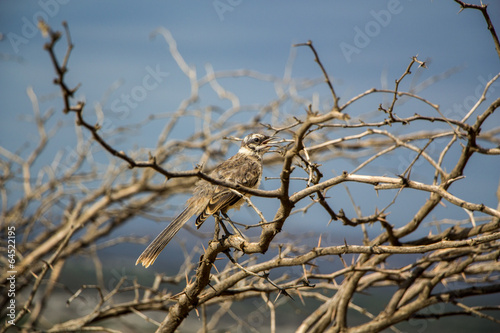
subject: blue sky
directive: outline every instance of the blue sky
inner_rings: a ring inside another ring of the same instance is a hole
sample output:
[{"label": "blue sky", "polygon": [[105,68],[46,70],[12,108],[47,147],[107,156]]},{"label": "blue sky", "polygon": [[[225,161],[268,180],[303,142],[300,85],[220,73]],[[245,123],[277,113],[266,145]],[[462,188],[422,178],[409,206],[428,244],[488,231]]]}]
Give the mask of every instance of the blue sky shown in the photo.
[{"label": "blue sky", "polygon": [[[496,73],[499,63],[480,12],[468,10],[458,14],[458,5],[451,1],[395,1],[317,2],[313,5],[299,1],[281,2],[245,1],[241,0],[196,2],[188,1],[149,1],[125,3],[117,1],[98,2],[88,1],[48,0],[36,2],[3,1],[0,5],[0,30],[4,36],[0,50],[5,57],[22,59],[21,64],[11,60],[2,61],[2,92],[3,102],[15,100],[18,107],[23,94],[13,95],[15,87],[18,93],[28,85],[49,91],[47,76],[51,74],[47,56],[42,49],[43,41],[39,33],[31,34],[31,27],[38,16],[45,16],[54,28],[59,28],[63,20],[68,21],[76,47],[70,64],[75,81],[82,82],[82,90],[88,99],[98,99],[114,80],[121,79],[133,83],[137,76],[144,76],[144,67],[158,64],[167,71],[172,71],[172,62],[161,38],[149,39],[150,34],[160,26],[170,30],[187,62],[196,65],[201,73],[206,62],[211,63],[215,70],[246,68],[281,76],[292,44],[312,40],[331,76],[344,82],[345,90],[358,92],[379,83],[381,71],[387,70],[390,78],[398,74],[411,56],[418,54],[423,59],[432,58],[431,75],[444,71],[455,66],[466,66],[458,76],[474,77]],[[319,74],[307,50],[301,50],[296,61],[295,76],[314,77]],[[343,52],[342,45],[351,45],[360,53]],[[498,12],[499,3],[495,2],[489,6],[490,13]],[[469,93],[464,84],[456,89]],[[166,88],[172,88],[173,83],[165,82]],[[359,37],[359,31],[364,32],[365,38]],[[162,100],[163,106],[170,101]]]},{"label": "blue sky", "polygon": [[[99,100],[106,89],[116,80],[123,79],[125,91],[127,84],[134,84],[144,76],[145,67],[158,65],[173,76],[162,85],[163,90],[179,89],[180,95],[185,87],[177,84],[174,65],[161,38],[149,39],[150,34],[160,26],[170,30],[187,62],[196,66],[199,72],[203,74],[205,62],[211,63],[216,71],[246,68],[282,77],[292,44],[312,40],[331,76],[343,83],[337,89],[348,94],[344,99],[380,83],[381,73],[386,69],[389,79],[399,75],[411,56],[418,54],[421,59],[432,58],[432,63],[426,76],[434,75],[456,66],[464,67],[456,77],[456,85],[446,84],[449,91],[427,92],[430,96],[447,97],[451,100],[467,94],[479,83],[478,77],[496,74],[499,64],[490,36],[485,29],[485,24],[479,12],[469,10],[458,14],[459,6],[452,1],[396,1],[316,2],[312,4],[298,1],[282,2],[245,1],[241,0],[196,2],[188,1],[149,1],[124,3],[117,1],[98,2],[88,1],[47,0],[36,2],[3,1],[0,5],[0,31],[5,35],[0,45],[0,52],[9,59],[22,59],[21,63],[11,60],[3,60],[0,64],[2,70],[1,113],[30,113],[24,89],[31,84],[39,95],[55,91],[50,82],[52,75],[47,54],[42,50],[43,40],[39,33],[31,34],[31,26],[38,16],[45,16],[54,28],[59,28],[63,19],[69,23],[73,39],[76,46],[70,63],[71,77],[82,84],[81,92],[88,101]],[[299,50],[293,73],[298,77],[317,77],[319,73],[308,50]],[[157,98],[145,101],[146,108],[175,108],[179,101],[174,98],[162,98],[162,93],[158,92]],[[499,13],[500,5],[494,1],[489,8],[491,13]],[[346,45],[353,46],[349,53],[341,48]]]},{"label": "blue sky", "polygon": [[[62,29],[61,21],[68,22],[75,47],[69,65],[68,81],[72,84],[82,83],[77,96],[86,100],[89,110],[118,82],[116,90],[109,96],[104,107],[109,108],[123,94],[130,93],[153,69],[165,74],[138,104],[129,108],[126,117],[114,117],[112,121],[123,126],[145,119],[147,115],[175,111],[181,100],[187,97],[189,85],[168,52],[168,46],[161,37],[149,38],[158,27],[168,29],[175,39],[179,50],[188,64],[196,66],[199,76],[204,76],[206,63],[210,63],[216,71],[225,70],[250,69],[280,77],[284,75],[292,44],[312,40],[343,102],[372,87],[382,87],[381,78],[386,77],[390,85],[404,71],[412,56],[418,55],[421,60],[429,59],[429,68],[423,72],[420,81],[459,67],[458,72],[420,92],[424,97],[440,105],[443,111],[454,112],[454,105],[462,105],[473,99],[478,88],[484,87],[484,82],[499,72],[500,62],[480,11],[467,10],[460,13],[458,5],[452,0],[420,1],[282,1],[278,2],[234,0],[208,1],[143,1],[139,2],[46,0],[42,1],[1,1],[0,6],[0,32],[3,36],[0,46],[0,145],[15,152],[25,140],[35,142],[37,138],[35,127],[19,120],[32,115],[32,107],[26,92],[27,87],[32,87],[39,98],[42,112],[52,107],[56,108],[56,115],[50,124],[61,120],[66,124],[63,131],[71,141],[73,117],[60,113],[60,102],[53,98],[58,89],[51,83],[54,76],[48,55],[43,49],[44,39],[32,29],[38,17],[43,15],[54,29]],[[253,85],[246,81],[223,81],[233,87],[243,102],[265,104],[275,96],[272,85]],[[307,48],[297,50],[292,77],[317,78],[322,75]],[[157,135],[141,131],[128,146],[154,146]],[[488,9],[499,31],[500,21],[493,13],[500,13],[500,2],[492,1]],[[364,113],[378,105],[360,104],[352,113]],[[489,191],[493,192],[498,182],[498,171],[493,181],[473,176],[492,186]],[[500,96],[500,87],[498,83],[492,88],[492,95]],[[324,101],[330,98],[324,86],[321,90]],[[489,173],[494,167],[479,163]],[[218,103],[214,96],[206,98],[213,103]],[[61,55],[65,46],[62,42],[58,49]],[[228,102],[219,101],[223,107]]]}]

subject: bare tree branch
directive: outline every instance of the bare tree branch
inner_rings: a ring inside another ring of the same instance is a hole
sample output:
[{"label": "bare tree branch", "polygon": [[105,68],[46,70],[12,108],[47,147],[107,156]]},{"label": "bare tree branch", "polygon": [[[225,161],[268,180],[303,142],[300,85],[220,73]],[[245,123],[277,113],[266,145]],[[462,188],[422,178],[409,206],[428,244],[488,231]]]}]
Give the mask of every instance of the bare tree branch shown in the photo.
[{"label": "bare tree branch", "polygon": [[[122,151],[114,144],[125,128],[105,132],[103,105],[96,107],[94,118],[83,101],[74,99],[79,86],[70,87],[67,75],[74,46],[67,23],[63,23],[63,32],[55,31],[44,21],[38,25],[48,39],[44,47],[51,60],[66,117],[75,116],[75,144],[61,144],[61,150],[51,157],[46,145],[58,135],[59,124],[48,128],[54,118],[62,116],[51,109],[42,113],[34,87],[26,90],[32,105],[38,141],[31,149],[15,151],[0,147],[1,226],[6,235],[12,226],[16,231],[16,247],[11,256],[0,258],[2,293],[9,289],[9,264],[16,268],[16,318],[4,321],[0,332],[5,332],[14,324],[26,332],[116,331],[122,319],[132,317],[139,331],[147,324],[158,332],[175,332],[194,311],[199,318],[199,331],[245,328],[257,332],[260,328],[251,326],[251,311],[241,311],[240,303],[250,300],[259,306],[257,313],[271,332],[279,331],[281,304],[299,301],[311,310],[297,320],[296,331],[363,332],[402,329],[396,324],[415,319],[473,316],[498,325],[498,307],[487,305],[487,297],[500,293],[500,185],[494,205],[488,195],[473,197],[452,184],[465,182],[473,159],[497,158],[500,129],[493,116],[500,105],[500,97],[485,103],[500,75],[494,75],[477,95],[478,101],[461,115],[443,113],[438,103],[420,95],[422,87],[448,77],[449,71],[419,85],[413,73],[417,67],[432,71],[428,63],[414,56],[395,78],[393,89],[373,87],[340,104],[336,81],[332,80],[311,41],[294,45],[293,52],[311,51],[323,77],[312,79],[293,79],[290,66],[282,78],[250,70],[218,71],[208,64],[200,75],[182,55],[171,32],[160,27],[151,36],[163,38],[173,59],[189,83],[189,92],[174,111],[155,115],[129,128],[138,128],[162,118],[163,124],[154,148]],[[199,178],[229,188],[246,200],[250,213],[244,219],[237,213],[231,223],[244,227],[244,232],[219,236],[218,228],[213,239],[190,227],[186,228],[203,241],[201,247],[180,243],[184,259],[173,273],[161,267],[155,277],[133,266],[133,260],[122,272],[110,271],[101,251],[116,245],[147,242],[145,235],[117,235],[117,229],[138,218],[168,223],[174,206],[170,201],[188,193]],[[226,157],[232,142],[250,131],[267,131],[282,138],[281,147],[265,159],[266,170],[273,172],[265,189],[251,189],[207,176],[216,163]],[[225,85],[225,78],[247,77],[274,85],[276,95],[265,105],[244,105],[236,90]],[[76,287],[64,284],[65,269],[81,256],[89,260],[92,279]],[[500,58],[499,41],[485,5],[475,5],[455,0],[463,8],[481,10]],[[358,102],[383,96],[387,102],[373,104],[374,113],[353,117],[351,111]],[[55,324],[46,319],[55,300],[65,298],[69,314]],[[302,93],[326,83],[332,100],[322,106]],[[391,291],[377,302],[377,309],[370,309],[354,297],[374,291]],[[188,117],[198,124],[183,140],[172,140],[172,131]],[[226,109],[199,101],[205,88],[229,103]],[[317,232],[297,234],[290,233],[292,223],[299,223],[307,231],[310,223],[327,228]],[[332,170],[331,160],[354,166],[347,171]],[[415,101],[419,112],[407,114],[402,102]],[[233,117],[246,111],[249,121],[244,124],[232,122]],[[99,164],[93,154],[103,152],[109,157],[109,163]],[[340,234],[341,227],[356,231],[356,238]],[[363,323],[351,324],[352,313],[365,317]],[[291,104],[296,114],[285,114],[281,107]],[[66,49],[61,55],[56,47],[65,37]],[[442,311],[431,311],[436,304],[452,306]],[[36,163],[51,158],[52,162],[41,168]],[[409,91],[404,91],[405,82],[412,78]],[[7,309],[8,299],[1,300],[2,309]],[[403,212],[396,217],[392,213],[397,207]],[[345,208],[342,194],[351,200]],[[262,201],[272,203],[271,208],[261,206]],[[368,212],[365,200],[373,200]],[[8,242],[2,239],[2,248],[9,248]],[[468,302],[473,296],[479,305]],[[21,196],[11,194],[20,188]],[[245,194],[257,196],[252,201]]]}]

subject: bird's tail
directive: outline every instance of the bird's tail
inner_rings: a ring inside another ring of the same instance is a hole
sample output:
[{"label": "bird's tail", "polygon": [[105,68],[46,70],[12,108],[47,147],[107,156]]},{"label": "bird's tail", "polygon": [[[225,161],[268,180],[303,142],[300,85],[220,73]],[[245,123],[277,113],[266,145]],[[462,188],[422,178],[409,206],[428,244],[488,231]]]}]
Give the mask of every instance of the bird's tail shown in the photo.
[{"label": "bird's tail", "polygon": [[197,207],[194,205],[189,205],[157,236],[143,252],[136,261],[136,265],[140,263],[146,268],[153,264],[156,259],[160,253],[171,240],[175,235],[192,216],[197,213]]}]

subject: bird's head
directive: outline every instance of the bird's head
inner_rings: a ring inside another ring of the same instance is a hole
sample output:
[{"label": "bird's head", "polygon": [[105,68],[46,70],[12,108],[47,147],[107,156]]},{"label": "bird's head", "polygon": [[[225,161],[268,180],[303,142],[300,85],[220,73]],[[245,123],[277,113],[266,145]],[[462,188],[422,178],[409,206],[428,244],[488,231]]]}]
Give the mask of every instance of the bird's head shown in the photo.
[{"label": "bird's head", "polygon": [[239,152],[245,154],[261,156],[269,150],[274,144],[272,141],[275,137],[268,136],[258,133],[253,133],[246,136],[243,140]]}]

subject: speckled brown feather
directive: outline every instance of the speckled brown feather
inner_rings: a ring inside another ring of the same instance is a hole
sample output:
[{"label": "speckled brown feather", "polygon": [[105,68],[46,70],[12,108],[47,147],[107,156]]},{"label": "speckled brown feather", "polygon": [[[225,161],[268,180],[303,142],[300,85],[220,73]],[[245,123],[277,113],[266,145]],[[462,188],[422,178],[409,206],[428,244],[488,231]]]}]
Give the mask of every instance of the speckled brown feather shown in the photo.
[{"label": "speckled brown feather", "polygon": [[[203,222],[210,216],[220,211],[225,214],[229,209],[238,208],[245,200],[229,189],[225,187],[213,184],[204,180],[200,180],[195,187],[193,195],[187,202],[187,206],[152,242],[137,259],[136,264],[141,263],[146,267],[150,266],[156,259],[160,253],[182,227],[193,215],[197,215],[196,226],[200,227]],[[216,167],[209,175],[213,178],[233,182],[247,187],[258,188],[260,184],[262,173],[262,156],[271,147],[267,144],[271,138],[260,134],[250,134],[245,137],[238,153]]]},{"label": "speckled brown feather", "polygon": [[[211,172],[210,176],[216,179],[225,180],[248,187],[255,188],[259,186],[262,173],[261,157],[242,154],[239,153],[223,163]],[[212,184],[203,180],[201,181],[207,184],[200,184],[197,188],[202,196],[205,191],[210,193],[210,199],[204,210],[198,217],[195,224],[199,228],[204,221],[210,216],[219,211],[226,213],[228,209],[237,208],[245,201],[240,196],[229,189],[222,186]],[[195,196],[199,195],[195,191]]]}]

